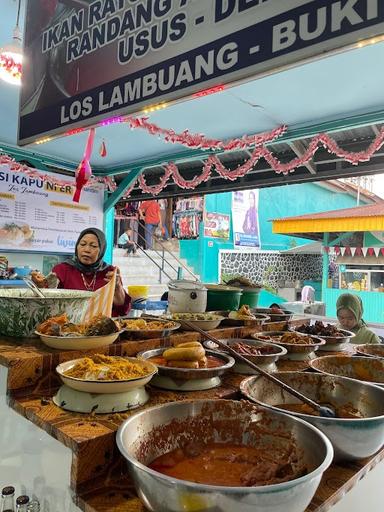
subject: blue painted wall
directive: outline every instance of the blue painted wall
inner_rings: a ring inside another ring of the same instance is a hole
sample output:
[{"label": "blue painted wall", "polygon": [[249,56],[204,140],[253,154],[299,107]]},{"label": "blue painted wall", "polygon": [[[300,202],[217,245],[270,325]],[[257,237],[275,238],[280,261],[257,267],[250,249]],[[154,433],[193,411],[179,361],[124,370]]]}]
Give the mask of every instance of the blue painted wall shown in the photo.
[{"label": "blue painted wall", "polygon": [[272,222],[269,220],[280,218],[352,207],[356,206],[356,198],[346,193],[336,192],[315,183],[302,184],[269,188],[261,189],[259,195],[259,212],[260,234],[262,249],[267,250],[285,250],[295,246],[304,244],[311,241],[305,239],[272,233]]},{"label": "blue painted wall", "polygon": [[[345,192],[335,191],[327,187],[313,183],[259,189],[259,220],[261,245],[263,250],[285,250],[295,246],[310,243],[309,240],[272,233],[272,219],[273,219],[352,207],[356,206],[356,198]],[[202,282],[218,282],[218,255],[220,249],[234,249],[233,242],[232,222],[229,241],[203,237],[203,226],[201,222],[200,236],[199,240],[184,240],[180,242],[180,254],[201,278]],[[207,212],[213,212],[231,214],[232,200],[232,192],[205,196],[205,208]],[[208,246],[210,241],[213,247]],[[364,204],[363,199],[360,204]]]},{"label": "blue painted wall", "polygon": [[[230,236],[229,240],[220,239],[208,237],[204,237],[203,228],[203,221],[200,225],[200,236],[198,240],[180,240],[180,256],[184,259],[186,259],[188,263],[200,277],[201,281],[207,283],[217,283],[219,278],[218,273],[218,264],[219,250],[224,249],[233,249],[232,224],[230,228]],[[231,214],[232,198],[232,192],[218,194],[213,194],[205,196],[205,211],[224,214]]]}]

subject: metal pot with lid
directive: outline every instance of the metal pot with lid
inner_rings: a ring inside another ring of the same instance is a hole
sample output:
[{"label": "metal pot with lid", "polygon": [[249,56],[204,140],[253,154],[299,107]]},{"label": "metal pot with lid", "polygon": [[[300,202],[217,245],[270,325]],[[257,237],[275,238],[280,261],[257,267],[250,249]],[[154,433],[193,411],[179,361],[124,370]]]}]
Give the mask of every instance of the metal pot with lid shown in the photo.
[{"label": "metal pot with lid", "polygon": [[171,313],[181,313],[185,312],[196,313],[201,313],[206,311],[207,299],[207,288],[201,283],[196,281],[182,280],[176,280],[168,283],[169,292],[168,297],[168,308]]}]

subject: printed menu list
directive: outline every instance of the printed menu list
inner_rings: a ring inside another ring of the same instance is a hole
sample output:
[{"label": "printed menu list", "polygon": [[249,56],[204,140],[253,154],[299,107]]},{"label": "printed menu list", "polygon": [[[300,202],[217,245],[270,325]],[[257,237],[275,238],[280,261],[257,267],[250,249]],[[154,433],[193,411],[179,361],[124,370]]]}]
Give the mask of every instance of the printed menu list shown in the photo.
[{"label": "printed menu list", "polygon": [[74,186],[61,186],[36,178],[31,178],[23,173],[12,172],[7,165],[0,165],[0,250],[37,251],[56,253],[72,253],[79,234],[86,227],[94,227],[103,228],[103,208],[104,188],[102,184],[93,185],[83,189],[80,203],[73,203]]}]

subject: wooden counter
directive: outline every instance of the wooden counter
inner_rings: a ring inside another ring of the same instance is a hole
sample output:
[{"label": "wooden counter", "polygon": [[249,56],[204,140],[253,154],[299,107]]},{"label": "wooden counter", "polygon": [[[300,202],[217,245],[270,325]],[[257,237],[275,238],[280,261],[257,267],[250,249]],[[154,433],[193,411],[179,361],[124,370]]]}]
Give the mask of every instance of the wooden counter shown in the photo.
[{"label": "wooden counter", "polygon": [[[126,465],[117,448],[115,441],[115,434],[120,424],[128,417],[136,412],[135,410],[124,413],[98,415],[73,413],[61,409],[53,404],[52,397],[60,384],[54,373],[55,366],[60,362],[82,356],[83,352],[62,352],[43,346],[38,339],[28,340],[0,339],[0,363],[9,368],[8,380],[9,404],[12,408],[72,450],[71,486],[76,495],[76,501],[79,507],[87,512],[144,512],[144,508],[137,496],[127,473]],[[353,463],[334,464],[326,471],[319,488],[306,512],[325,512],[368,471],[384,459],[384,450],[369,459]],[[190,399],[239,398],[238,386],[244,376],[228,373],[223,379],[220,387],[211,390],[181,393],[161,390],[149,386],[150,400],[144,407],[148,407],[172,401]],[[132,341],[124,340],[105,348],[92,351],[118,355],[133,355],[142,350],[193,339],[199,339],[199,335],[194,333],[184,333],[162,340]],[[212,332],[218,337],[246,337],[251,333],[249,329],[228,328]]]}]

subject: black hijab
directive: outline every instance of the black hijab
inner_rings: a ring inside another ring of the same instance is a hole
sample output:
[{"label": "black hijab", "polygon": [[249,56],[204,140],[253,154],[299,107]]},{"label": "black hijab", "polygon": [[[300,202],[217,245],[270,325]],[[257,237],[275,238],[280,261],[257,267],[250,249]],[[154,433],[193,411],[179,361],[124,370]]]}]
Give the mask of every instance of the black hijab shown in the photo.
[{"label": "black hijab", "polygon": [[[81,272],[86,273],[96,273],[97,271],[101,271],[108,267],[107,263],[102,260],[106,251],[106,239],[104,233],[100,230],[96,228],[87,228],[81,232],[77,240],[75,248],[75,252],[74,256],[65,261],[66,263],[76,268]],[[89,265],[82,264],[78,258],[77,253],[78,245],[83,237],[88,234],[92,234],[96,236],[98,240],[99,248],[99,254],[97,260],[93,263]]]}]

